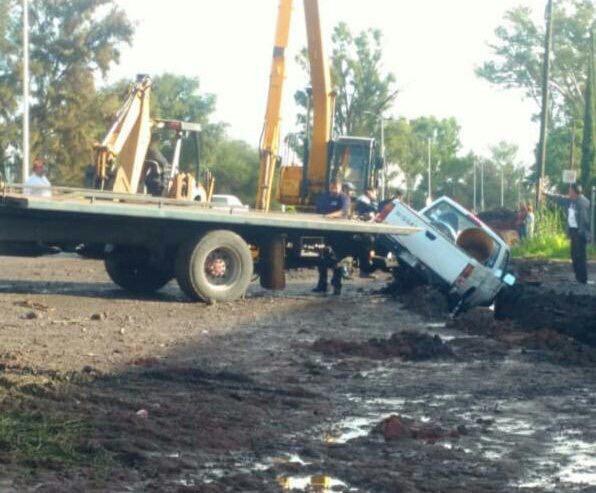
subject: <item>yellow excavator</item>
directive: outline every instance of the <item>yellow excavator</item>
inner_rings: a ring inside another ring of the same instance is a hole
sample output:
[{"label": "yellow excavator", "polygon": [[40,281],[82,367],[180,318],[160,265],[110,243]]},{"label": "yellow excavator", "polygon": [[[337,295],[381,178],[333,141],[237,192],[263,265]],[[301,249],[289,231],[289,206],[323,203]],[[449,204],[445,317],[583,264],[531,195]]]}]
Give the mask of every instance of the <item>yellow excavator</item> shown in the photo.
[{"label": "yellow excavator", "polygon": [[[200,137],[201,128],[199,124],[173,120],[152,119],[150,115],[150,99],[152,84],[151,77],[140,75],[130,89],[125,102],[118,112],[114,123],[101,143],[94,146],[95,188],[118,193],[142,193],[147,192],[154,196],[160,196],[176,199],[209,202],[213,194],[215,183],[213,176],[208,172],[204,172],[205,186],[201,185],[192,174],[180,172],[179,165],[183,139],[193,136],[195,141],[197,158],[195,176],[200,177]],[[174,132],[174,151],[171,162],[167,161],[152,142],[152,131],[166,129]]]},{"label": "yellow excavator", "polygon": [[[380,172],[384,165],[382,158],[378,155],[375,140],[371,138],[351,137],[332,138],[335,106],[335,94],[332,88],[329,64],[325,53],[319,5],[318,0],[303,0],[306,22],[311,81],[311,99],[307,116],[307,125],[305,151],[302,165],[281,166],[279,181],[279,199],[282,204],[308,208],[313,206],[317,197],[327,189],[330,182],[340,179],[352,182],[359,192],[369,187],[378,187]],[[280,0],[265,122],[260,145],[260,170],[256,201],[256,209],[269,210],[276,168],[281,161],[279,154],[281,119],[281,109],[286,69],[286,53],[291,25],[293,0]],[[312,131],[310,125],[312,109]]]}]

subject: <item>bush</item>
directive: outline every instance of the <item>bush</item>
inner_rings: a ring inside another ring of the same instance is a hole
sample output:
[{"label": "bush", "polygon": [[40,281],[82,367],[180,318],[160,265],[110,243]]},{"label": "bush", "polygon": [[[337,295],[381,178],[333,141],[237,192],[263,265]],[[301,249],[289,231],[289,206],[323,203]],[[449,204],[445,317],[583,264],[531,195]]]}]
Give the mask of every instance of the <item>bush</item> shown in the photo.
[{"label": "bush", "polygon": [[[570,242],[567,236],[564,217],[560,209],[549,207],[545,207],[536,213],[536,219],[534,236],[524,240],[518,245],[513,248],[513,256],[520,258],[555,259],[570,259]],[[589,258],[596,258],[596,251],[594,246],[590,246],[588,252]]]}]

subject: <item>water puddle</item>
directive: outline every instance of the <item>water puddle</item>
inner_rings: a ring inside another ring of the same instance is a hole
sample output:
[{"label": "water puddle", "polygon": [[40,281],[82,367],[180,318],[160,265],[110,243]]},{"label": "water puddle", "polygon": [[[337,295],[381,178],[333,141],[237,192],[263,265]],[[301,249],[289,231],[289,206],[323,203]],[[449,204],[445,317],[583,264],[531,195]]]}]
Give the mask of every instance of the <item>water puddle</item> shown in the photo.
[{"label": "water puddle", "polygon": [[495,427],[499,430],[505,433],[514,435],[527,436],[532,436],[536,431],[535,427],[528,421],[511,418],[500,418],[496,420]]},{"label": "water puddle", "polygon": [[545,457],[538,460],[537,466],[519,486],[530,488],[542,488],[552,491],[561,491],[561,484],[596,485],[596,443],[583,441],[577,438],[578,433],[568,432],[564,435],[555,437],[550,448],[546,448]]},{"label": "water puddle", "polygon": [[332,430],[323,434],[323,441],[328,444],[344,444],[351,440],[368,435],[372,429],[382,418],[377,416],[373,417],[365,417],[347,418],[332,426]]}]

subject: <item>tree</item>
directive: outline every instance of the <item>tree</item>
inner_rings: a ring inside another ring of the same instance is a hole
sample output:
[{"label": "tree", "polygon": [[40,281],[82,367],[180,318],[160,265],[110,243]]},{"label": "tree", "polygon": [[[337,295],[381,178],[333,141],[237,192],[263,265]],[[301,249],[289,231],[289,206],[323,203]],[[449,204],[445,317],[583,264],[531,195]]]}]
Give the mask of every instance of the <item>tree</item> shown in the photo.
[{"label": "tree", "polygon": [[407,193],[411,196],[417,189],[427,195],[428,147],[430,141],[431,147],[431,162],[433,182],[433,191],[454,192],[455,184],[468,168],[466,162],[456,157],[461,147],[460,136],[460,128],[455,119],[451,118],[440,120],[434,117],[421,117],[410,121],[403,118],[388,121],[385,130],[386,154],[391,172],[390,181],[395,182],[396,178],[402,177]]},{"label": "tree", "polygon": [[408,194],[415,190],[419,178],[425,169],[424,161],[420,159],[421,154],[416,136],[415,136],[409,120],[403,118],[389,120],[385,127],[385,134],[386,156],[389,172],[388,181],[394,185],[398,183],[403,184],[406,192]]},{"label": "tree", "polygon": [[[333,48],[330,63],[332,81],[336,94],[336,102],[334,128],[335,133],[339,135],[372,136],[377,135],[380,129],[378,123],[381,115],[389,109],[397,96],[394,74],[384,71],[383,63],[382,34],[380,30],[368,29],[355,36],[345,23],[339,23],[334,29],[332,39]],[[298,91],[295,95],[296,102],[302,109],[297,118],[298,123],[304,127],[306,120],[306,108],[308,104],[308,96],[306,91]],[[298,63],[309,73],[308,52],[305,48],[298,57]]]},{"label": "tree", "polygon": [[[553,95],[552,111],[555,123],[568,122],[572,119],[579,119],[582,113],[583,101],[582,88],[587,77],[585,69],[585,54],[589,49],[589,35],[596,10],[592,0],[559,0],[554,8],[553,55],[550,85]],[[506,13],[503,25],[496,29],[497,43],[492,45],[493,59],[486,62],[476,71],[478,75],[492,83],[507,88],[515,88],[523,90],[526,95],[540,104],[541,92],[544,27],[533,22],[531,9],[525,7],[517,7]]]},{"label": "tree", "polygon": [[250,204],[254,204],[258,178],[259,164],[259,154],[257,150],[245,142],[234,140],[223,140],[218,145],[215,151],[213,159],[214,159],[211,169],[216,179],[216,187],[217,193],[224,194],[232,194],[237,196],[245,203]]},{"label": "tree", "polygon": [[[200,82],[198,78],[194,78],[167,73],[153,77],[152,114],[155,118],[171,119],[197,123],[202,125],[201,138],[201,163],[214,163],[218,147],[224,138],[226,125],[220,122],[214,124],[211,120],[216,108],[217,97],[213,94],[200,92]],[[196,148],[193,142],[186,140],[182,151],[181,168],[192,171],[192,163],[196,162]]]},{"label": "tree", "polygon": [[[80,183],[82,170],[89,161],[92,143],[104,132],[103,123],[106,116],[100,99],[96,97],[95,81],[98,76],[105,77],[113,64],[118,62],[122,44],[131,42],[134,28],[122,10],[111,0],[33,0],[30,5],[31,79],[32,104],[31,109],[31,135],[32,153],[44,155],[50,161],[53,178],[60,183]],[[4,149],[5,159],[20,159],[14,136],[19,134],[21,116],[16,111],[22,89],[20,75],[22,55],[21,36],[22,26],[20,4],[17,0],[0,0],[4,23],[2,43],[3,49],[0,53],[0,87],[4,88],[0,97],[8,109],[3,108],[0,118],[4,131],[0,132],[0,148]]]},{"label": "tree", "polygon": [[581,169],[581,182],[587,192],[592,184],[592,174],[596,175],[596,151],[595,147],[596,131],[594,116],[596,109],[595,78],[595,62],[594,31],[592,31],[591,42],[591,48],[588,54],[588,77],[584,91],[585,95],[585,103],[583,133]]}]

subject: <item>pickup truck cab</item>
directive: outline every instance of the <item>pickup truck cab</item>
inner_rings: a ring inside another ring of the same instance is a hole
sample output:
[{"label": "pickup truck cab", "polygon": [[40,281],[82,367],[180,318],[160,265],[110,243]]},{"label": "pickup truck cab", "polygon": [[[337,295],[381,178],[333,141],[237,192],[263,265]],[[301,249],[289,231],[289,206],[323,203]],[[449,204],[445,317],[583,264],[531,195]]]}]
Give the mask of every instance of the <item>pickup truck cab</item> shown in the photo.
[{"label": "pickup truck cab", "polygon": [[499,236],[470,212],[456,202],[447,197],[441,197],[419,212],[397,200],[388,204],[379,216],[379,220],[388,224],[421,228],[418,232],[406,237],[387,235],[382,240],[387,248],[395,253],[400,265],[397,275],[409,275],[428,283],[436,285],[447,294],[454,315],[475,306],[491,306],[503,286],[512,284],[516,281],[507,271],[510,255],[509,247]]}]

